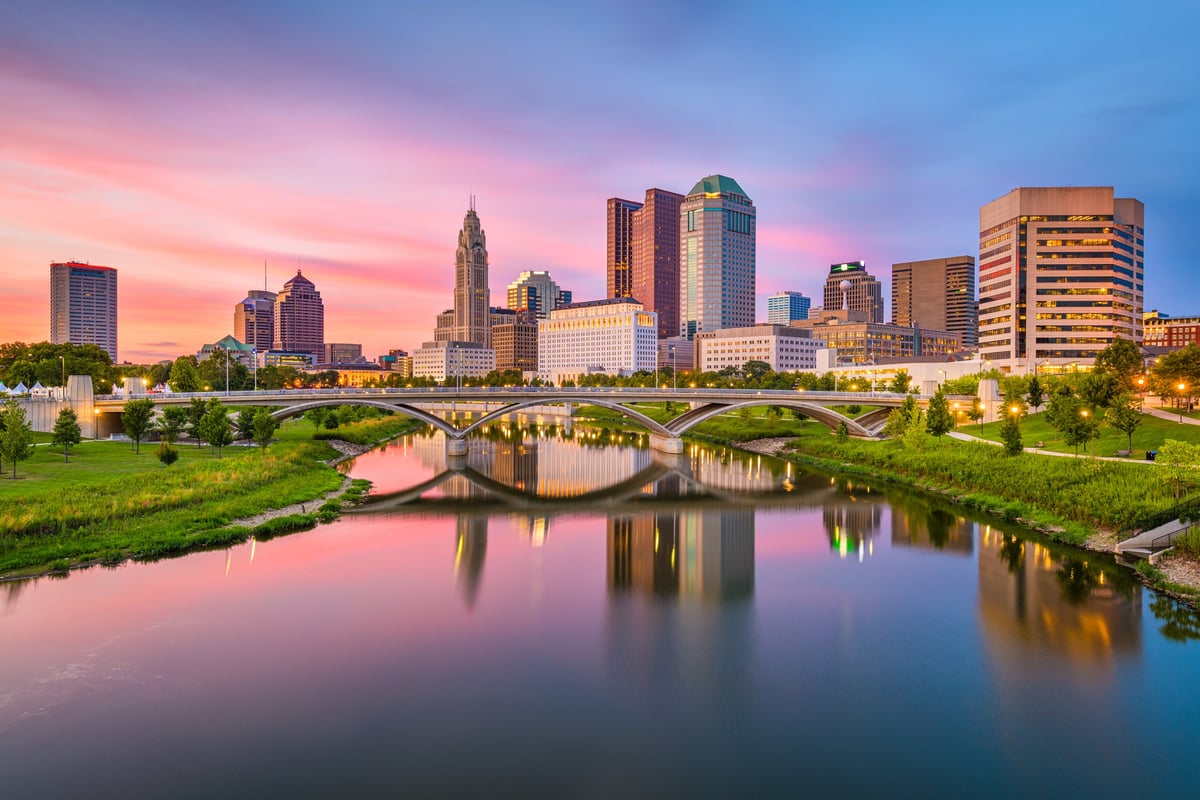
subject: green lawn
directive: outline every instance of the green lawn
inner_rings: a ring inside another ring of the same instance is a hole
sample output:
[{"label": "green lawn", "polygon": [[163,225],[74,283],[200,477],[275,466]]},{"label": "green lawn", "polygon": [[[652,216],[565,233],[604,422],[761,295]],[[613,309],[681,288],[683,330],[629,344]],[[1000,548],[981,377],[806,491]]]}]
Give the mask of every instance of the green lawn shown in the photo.
[{"label": "green lawn", "polygon": [[[1133,458],[1143,458],[1147,450],[1158,449],[1166,438],[1200,444],[1200,426],[1177,423],[1144,414],[1142,423],[1133,434]],[[1044,449],[1058,452],[1073,453],[1075,448],[1064,443],[1056,431],[1050,426],[1043,412],[1026,416],[1021,423],[1022,436],[1026,447],[1033,447],[1041,440]],[[1103,425],[1100,431],[1100,437],[1089,444],[1088,450],[1091,454],[1103,456],[1114,456],[1118,450],[1128,449],[1128,440],[1125,433]],[[1000,422],[980,424],[964,424],[958,428],[961,432],[993,441],[1000,441],[999,432]]]}]

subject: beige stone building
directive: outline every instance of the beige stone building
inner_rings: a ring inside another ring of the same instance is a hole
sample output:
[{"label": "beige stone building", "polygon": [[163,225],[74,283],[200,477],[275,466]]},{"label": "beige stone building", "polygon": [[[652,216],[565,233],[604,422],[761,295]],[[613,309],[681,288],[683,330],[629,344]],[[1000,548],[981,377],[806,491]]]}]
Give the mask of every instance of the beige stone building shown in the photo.
[{"label": "beige stone building", "polygon": [[892,264],[891,305],[892,309],[891,320],[894,324],[910,327],[915,326],[947,331],[959,335],[963,347],[969,349],[975,347],[978,341],[978,310],[975,285],[975,257],[967,255]]}]

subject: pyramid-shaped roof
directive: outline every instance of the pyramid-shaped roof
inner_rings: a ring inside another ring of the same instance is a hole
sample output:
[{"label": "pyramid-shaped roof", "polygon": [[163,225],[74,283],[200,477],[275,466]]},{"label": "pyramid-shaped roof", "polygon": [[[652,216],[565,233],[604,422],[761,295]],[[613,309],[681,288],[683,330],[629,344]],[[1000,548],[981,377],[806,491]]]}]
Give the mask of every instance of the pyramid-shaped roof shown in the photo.
[{"label": "pyramid-shaped roof", "polygon": [[716,174],[700,179],[691,190],[688,196],[702,193],[709,194],[733,194],[748,197],[746,193],[735,180],[726,176]]}]

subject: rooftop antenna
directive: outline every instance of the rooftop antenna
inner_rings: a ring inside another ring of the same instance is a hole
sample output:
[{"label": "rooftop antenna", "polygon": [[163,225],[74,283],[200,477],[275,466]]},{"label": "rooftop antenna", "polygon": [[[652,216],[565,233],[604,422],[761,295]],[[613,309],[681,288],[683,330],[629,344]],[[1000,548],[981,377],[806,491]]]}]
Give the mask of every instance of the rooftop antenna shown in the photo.
[{"label": "rooftop antenna", "polygon": [[475,211],[475,195],[471,194],[469,197],[469,210],[473,212]]}]

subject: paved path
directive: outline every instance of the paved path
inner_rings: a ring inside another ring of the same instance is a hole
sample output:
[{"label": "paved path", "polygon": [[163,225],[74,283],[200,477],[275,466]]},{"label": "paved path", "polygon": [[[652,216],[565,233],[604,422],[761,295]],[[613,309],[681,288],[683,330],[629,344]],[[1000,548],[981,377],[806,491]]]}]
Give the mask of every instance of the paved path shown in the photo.
[{"label": "paved path", "polygon": [[[1144,412],[1152,416],[1173,422],[1179,424],[1180,420],[1179,412],[1172,412],[1164,408],[1156,408],[1147,406],[1143,408]],[[1182,416],[1182,423],[1186,425],[1200,425],[1200,419],[1196,419],[1188,416]]]},{"label": "paved path", "polygon": [[[1034,447],[1024,447],[1025,452],[1043,455],[1070,458],[1088,458],[1096,460],[1112,461],[1126,463],[1153,465],[1155,462],[1131,458],[1091,456],[1084,453],[1077,456],[1073,453],[1058,452]],[[957,440],[975,442],[996,446],[1001,446],[1002,443],[973,436],[957,431],[951,431],[947,435]]]}]

